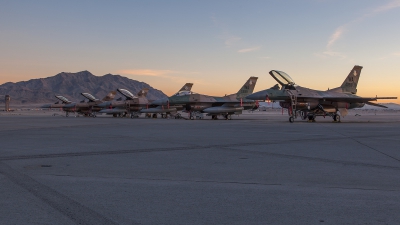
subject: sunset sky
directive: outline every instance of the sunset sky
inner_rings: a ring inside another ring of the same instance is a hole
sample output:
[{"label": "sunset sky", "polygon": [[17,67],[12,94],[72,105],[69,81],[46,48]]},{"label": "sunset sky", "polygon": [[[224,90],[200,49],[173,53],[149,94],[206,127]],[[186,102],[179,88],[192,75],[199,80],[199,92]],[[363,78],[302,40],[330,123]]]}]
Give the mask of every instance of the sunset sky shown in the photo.
[{"label": "sunset sky", "polygon": [[363,66],[357,94],[364,97],[379,96],[400,96],[400,0],[307,0],[285,1],[182,0],[110,1],[97,0],[61,1],[52,0],[22,1],[16,0],[10,1],[0,0],[0,83],[21,81],[52,76],[62,72],[75,72],[87,70],[99,76],[109,73],[117,74],[148,83],[167,94],[174,94],[186,81],[195,83],[192,90],[201,94],[218,95],[235,93],[250,76],[259,76],[256,91],[271,87],[276,83],[267,73],[273,69],[286,71],[298,85],[321,90],[339,86],[355,64]]}]

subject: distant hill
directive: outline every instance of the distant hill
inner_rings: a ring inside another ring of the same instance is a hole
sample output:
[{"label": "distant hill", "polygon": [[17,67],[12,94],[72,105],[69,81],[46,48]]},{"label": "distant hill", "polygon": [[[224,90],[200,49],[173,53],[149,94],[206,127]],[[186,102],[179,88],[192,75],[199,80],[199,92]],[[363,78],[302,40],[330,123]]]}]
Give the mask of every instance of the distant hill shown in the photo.
[{"label": "distant hill", "polygon": [[[88,71],[83,71],[75,73],[69,73],[63,72],[51,77],[37,79],[33,79],[28,81],[23,81],[15,83],[9,82],[0,85],[0,101],[4,103],[4,95],[10,94],[12,104],[19,104],[42,103],[56,102],[55,95],[62,95],[73,101],[83,100],[84,98],[80,93],[85,92],[89,93],[100,99],[104,98],[111,90],[115,90],[118,88],[124,88],[136,95],[142,88],[150,88],[147,97],[153,100],[166,96],[162,91],[152,88],[149,84],[118,75],[107,74],[102,76],[96,76]],[[117,98],[122,96],[118,94]]]}]

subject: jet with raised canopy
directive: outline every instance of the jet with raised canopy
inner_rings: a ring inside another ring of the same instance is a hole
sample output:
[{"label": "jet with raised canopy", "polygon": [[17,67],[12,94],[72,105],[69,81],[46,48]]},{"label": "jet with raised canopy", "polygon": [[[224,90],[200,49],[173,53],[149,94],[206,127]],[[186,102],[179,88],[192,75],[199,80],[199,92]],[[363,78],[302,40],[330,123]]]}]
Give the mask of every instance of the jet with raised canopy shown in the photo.
[{"label": "jet with raised canopy", "polygon": [[67,112],[66,116],[68,117],[68,112],[75,112],[82,115],[87,116],[96,117],[96,112],[100,112],[101,108],[97,106],[102,103],[107,101],[111,101],[115,97],[116,93],[116,91],[111,91],[101,100],[100,100],[96,98],[92,95],[88,93],[81,93],[81,95],[85,97],[89,101],[82,100],[81,102],[77,103],[72,103],[66,104],[63,108],[63,110]]},{"label": "jet with raised canopy", "polygon": [[125,100],[119,99],[116,101],[110,101],[99,104],[98,106],[102,108],[102,109],[99,113],[111,114],[115,117],[123,117],[130,116],[131,118],[135,118],[139,116],[141,112],[140,111],[145,108],[149,105],[149,101],[146,96],[150,88],[143,88],[138,92],[137,97],[129,91],[125,89],[117,89],[117,91],[125,97]]},{"label": "jet with raised canopy", "polygon": [[344,117],[348,113],[347,109],[360,108],[366,104],[386,108],[386,106],[371,102],[380,99],[397,99],[397,97],[361,97],[356,95],[357,91],[357,86],[361,72],[363,67],[356,65],[350,72],[340,87],[339,87],[325,91],[314,90],[296,85],[292,78],[284,72],[276,70],[272,70],[268,73],[279,83],[280,87],[277,85],[269,89],[263,90],[247,96],[248,99],[259,100],[279,101],[281,107],[288,110],[289,120],[292,123],[299,116],[304,119],[314,122],[317,116],[331,116],[335,122],[340,122],[340,116]]}]

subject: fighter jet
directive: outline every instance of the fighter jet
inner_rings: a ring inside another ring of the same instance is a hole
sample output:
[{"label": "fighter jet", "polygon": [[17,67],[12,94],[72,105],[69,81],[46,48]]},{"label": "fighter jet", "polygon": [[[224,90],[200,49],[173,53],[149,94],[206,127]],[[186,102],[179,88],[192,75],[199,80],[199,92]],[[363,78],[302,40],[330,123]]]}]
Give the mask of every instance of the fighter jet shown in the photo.
[{"label": "fighter jet", "polygon": [[[166,118],[169,116],[174,116],[176,119],[181,118],[181,114],[177,112],[184,109],[184,104],[178,103],[174,104],[169,102],[168,99],[174,96],[184,96],[189,94],[192,93],[191,90],[193,86],[193,83],[186,83],[178,92],[173,95],[172,96],[161,99],[154,101],[148,106],[147,106],[141,110],[141,113],[146,113],[147,117],[148,117],[152,114],[153,114],[153,118],[157,118],[157,114],[161,114],[162,118]],[[161,104],[164,102],[167,102],[166,105]]]},{"label": "fighter jet", "polygon": [[356,95],[357,91],[357,85],[360,77],[361,71],[363,67],[356,65],[350,72],[340,87],[339,87],[325,91],[320,91],[307,88],[296,85],[292,78],[284,72],[276,70],[272,70],[268,73],[280,84],[269,89],[263,90],[247,96],[248,99],[259,100],[279,101],[282,108],[288,109],[289,122],[293,123],[295,118],[300,115],[302,119],[308,119],[310,121],[315,122],[316,116],[331,116],[335,122],[340,122],[340,116],[346,116],[349,108],[350,109],[363,107],[365,104],[388,108],[385,106],[370,102],[380,99],[397,99],[397,97],[360,97]]},{"label": "fighter jet", "polygon": [[96,112],[100,111],[102,109],[96,105],[100,104],[106,101],[110,101],[115,97],[116,93],[116,91],[111,91],[101,100],[98,99],[88,93],[82,93],[80,94],[89,100],[86,103],[85,100],[84,100],[78,103],[72,103],[66,104],[62,107],[65,112],[66,110],[66,117],[70,116],[69,115],[69,112],[73,112],[75,113],[82,114],[86,116],[96,117]]},{"label": "fighter jet", "polygon": [[[41,107],[41,108],[52,109],[58,109],[62,110],[66,112],[66,113],[67,118],[69,114],[69,110],[64,110],[64,107],[67,105],[73,103],[66,98],[66,97],[59,95],[55,95],[55,97],[60,100],[53,104],[46,104],[42,106]],[[53,116],[55,115],[57,114],[53,114]]]},{"label": "fighter jet", "polygon": [[48,109],[55,108],[62,108],[67,104],[73,103],[66,98],[66,97],[59,95],[55,95],[55,97],[60,101],[58,101],[53,104],[46,104],[40,107],[43,108],[50,108]]},{"label": "fighter jet", "polygon": [[120,99],[116,101],[109,101],[96,105],[99,107],[104,108],[98,112],[101,113],[111,114],[115,117],[124,117],[130,115],[131,119],[139,116],[141,112],[139,111],[149,105],[149,102],[146,96],[149,90],[148,88],[144,88],[138,92],[137,96],[133,95],[131,92],[125,89],[117,89],[118,92],[123,95],[126,99],[124,100]]},{"label": "fighter jet", "polygon": [[159,100],[152,103],[161,106],[165,108],[171,105],[181,105],[186,112],[189,112],[189,117],[192,121],[194,118],[201,119],[203,118],[203,113],[207,113],[208,116],[212,116],[212,119],[217,119],[217,116],[222,115],[226,119],[231,119],[231,114],[241,114],[243,109],[252,109],[258,107],[257,102],[252,100],[247,99],[246,96],[252,93],[256,84],[258,77],[250,77],[242,87],[236,94],[227,95],[222,97],[217,97],[199,94],[190,91],[186,92],[178,93],[168,98]]}]

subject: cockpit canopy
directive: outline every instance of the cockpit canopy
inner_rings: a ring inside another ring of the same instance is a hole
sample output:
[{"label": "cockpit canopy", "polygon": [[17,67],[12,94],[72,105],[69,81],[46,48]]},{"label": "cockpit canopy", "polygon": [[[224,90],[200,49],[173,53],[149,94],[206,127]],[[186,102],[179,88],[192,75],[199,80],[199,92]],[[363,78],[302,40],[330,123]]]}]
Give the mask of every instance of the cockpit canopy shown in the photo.
[{"label": "cockpit canopy", "polygon": [[129,91],[125,89],[117,89],[118,93],[119,92],[127,98],[130,99],[138,98]]},{"label": "cockpit canopy", "polygon": [[81,93],[82,96],[83,94],[83,96],[91,101],[98,101],[98,99],[97,99],[92,95],[88,93]]},{"label": "cockpit canopy", "polygon": [[55,97],[60,100],[64,103],[70,103],[70,101],[66,98],[65,97],[60,95],[56,95]]},{"label": "cockpit canopy", "polygon": [[181,91],[177,92],[174,96],[185,96],[195,94],[197,93],[190,91]]},{"label": "cockpit canopy", "polygon": [[295,83],[291,77],[287,74],[284,72],[275,70],[271,70],[269,73],[280,85],[285,86],[289,85],[291,86],[295,85]]}]

